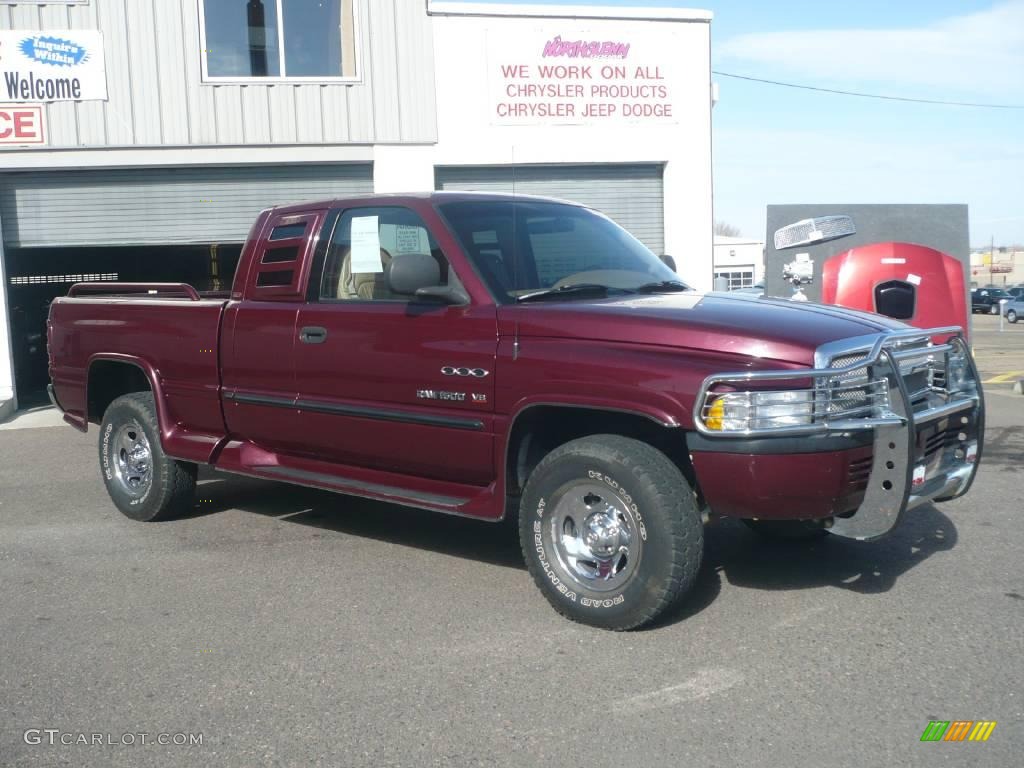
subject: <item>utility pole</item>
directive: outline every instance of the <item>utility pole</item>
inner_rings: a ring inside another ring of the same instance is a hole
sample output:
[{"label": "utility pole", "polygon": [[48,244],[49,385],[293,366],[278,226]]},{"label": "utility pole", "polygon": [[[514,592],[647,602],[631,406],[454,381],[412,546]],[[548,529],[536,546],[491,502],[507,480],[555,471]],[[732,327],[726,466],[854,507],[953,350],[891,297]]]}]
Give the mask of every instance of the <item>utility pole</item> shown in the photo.
[{"label": "utility pole", "polygon": [[990,271],[990,278],[989,285],[995,285],[993,275],[993,270],[995,257],[994,238],[992,234],[990,244],[990,259],[989,263]]}]

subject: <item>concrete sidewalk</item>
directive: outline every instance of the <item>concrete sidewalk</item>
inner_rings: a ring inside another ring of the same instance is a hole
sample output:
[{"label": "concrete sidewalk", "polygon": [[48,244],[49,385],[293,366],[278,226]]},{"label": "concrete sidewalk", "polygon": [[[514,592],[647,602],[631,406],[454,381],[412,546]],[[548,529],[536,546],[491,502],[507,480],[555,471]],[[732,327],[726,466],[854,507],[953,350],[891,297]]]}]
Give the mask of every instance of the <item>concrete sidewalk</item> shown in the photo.
[{"label": "concrete sidewalk", "polygon": [[65,423],[60,412],[52,406],[48,405],[19,411],[6,420],[0,422],[0,430],[11,430],[63,426]]}]

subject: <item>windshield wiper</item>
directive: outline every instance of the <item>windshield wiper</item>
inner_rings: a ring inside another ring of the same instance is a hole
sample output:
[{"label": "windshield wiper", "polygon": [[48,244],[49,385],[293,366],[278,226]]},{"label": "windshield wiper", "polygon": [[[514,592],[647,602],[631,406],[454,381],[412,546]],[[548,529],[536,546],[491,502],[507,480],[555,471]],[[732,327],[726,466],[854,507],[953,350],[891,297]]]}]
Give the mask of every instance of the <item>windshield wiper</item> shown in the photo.
[{"label": "windshield wiper", "polygon": [[633,290],[638,293],[650,293],[673,292],[688,291],[693,289],[680,281],[672,280],[661,281],[644,284]]},{"label": "windshield wiper", "polygon": [[516,302],[520,303],[580,294],[589,294],[599,296],[605,296],[611,291],[616,291],[624,293],[633,293],[634,290],[594,283],[574,283],[553,288],[543,289],[520,295],[516,298]]}]

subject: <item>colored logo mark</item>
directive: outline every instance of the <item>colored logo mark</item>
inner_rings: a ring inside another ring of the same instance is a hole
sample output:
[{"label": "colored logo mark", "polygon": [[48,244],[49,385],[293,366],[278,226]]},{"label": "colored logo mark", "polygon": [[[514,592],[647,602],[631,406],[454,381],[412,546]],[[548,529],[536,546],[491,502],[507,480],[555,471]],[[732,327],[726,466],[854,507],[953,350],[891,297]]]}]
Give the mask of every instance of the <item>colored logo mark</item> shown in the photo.
[{"label": "colored logo mark", "polygon": [[36,36],[24,38],[20,43],[20,48],[23,54],[28,58],[41,63],[59,66],[72,66],[83,63],[89,59],[89,53],[84,47],[74,41],[52,36]]},{"label": "colored logo mark", "polygon": [[930,721],[921,736],[920,741],[987,741],[991,735],[997,723],[996,721]]}]

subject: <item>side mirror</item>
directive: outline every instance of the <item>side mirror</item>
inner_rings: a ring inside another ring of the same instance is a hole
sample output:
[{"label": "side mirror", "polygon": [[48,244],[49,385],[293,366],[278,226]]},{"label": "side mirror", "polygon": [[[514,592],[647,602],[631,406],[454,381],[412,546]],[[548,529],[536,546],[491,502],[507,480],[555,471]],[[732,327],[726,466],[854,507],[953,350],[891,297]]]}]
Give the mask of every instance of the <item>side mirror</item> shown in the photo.
[{"label": "side mirror", "polygon": [[470,303],[470,297],[462,287],[458,285],[448,285],[446,286],[440,286],[424,287],[419,289],[415,292],[415,296],[420,299],[453,305],[462,305]]},{"label": "side mirror", "polygon": [[410,296],[415,295],[422,289],[440,287],[440,268],[437,262],[431,255],[418,253],[398,254],[392,258],[386,269],[386,277],[388,286],[392,293]]},{"label": "side mirror", "polygon": [[665,254],[660,254],[659,259],[674,272],[678,271],[677,270],[676,263],[673,257],[669,255]]}]

